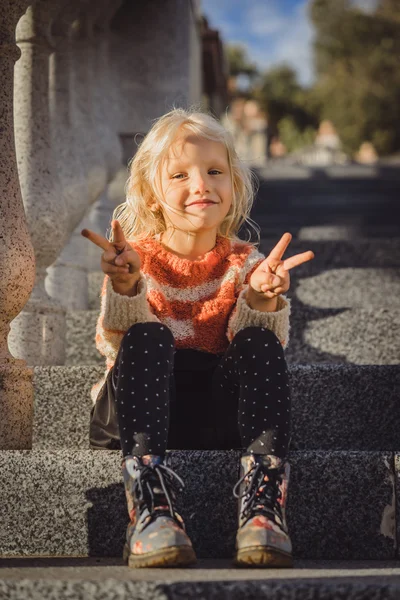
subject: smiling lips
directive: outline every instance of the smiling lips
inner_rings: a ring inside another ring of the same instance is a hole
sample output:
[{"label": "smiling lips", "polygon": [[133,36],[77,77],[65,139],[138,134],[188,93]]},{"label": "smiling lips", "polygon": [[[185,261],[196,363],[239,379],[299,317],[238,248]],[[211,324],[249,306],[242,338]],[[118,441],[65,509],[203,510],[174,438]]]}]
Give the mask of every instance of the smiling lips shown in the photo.
[{"label": "smiling lips", "polygon": [[198,205],[204,206],[207,205],[211,205],[216,204],[216,203],[207,199],[203,199],[205,200],[201,200],[193,202],[194,203],[189,204],[189,206]]}]

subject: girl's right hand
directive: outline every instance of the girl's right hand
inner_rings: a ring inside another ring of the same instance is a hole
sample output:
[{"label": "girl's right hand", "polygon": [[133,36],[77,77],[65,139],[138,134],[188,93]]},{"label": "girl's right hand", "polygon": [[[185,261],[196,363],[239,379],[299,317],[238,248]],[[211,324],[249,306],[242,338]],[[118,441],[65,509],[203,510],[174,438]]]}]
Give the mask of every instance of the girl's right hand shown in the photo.
[{"label": "girl's right hand", "polygon": [[125,286],[133,285],[139,279],[140,275],[141,260],[139,254],[130,246],[126,240],[121,226],[118,220],[113,220],[111,224],[113,232],[113,243],[102,236],[88,229],[82,229],[81,234],[95,244],[104,250],[101,259],[101,268],[105,274],[109,276],[112,281],[120,285]]}]

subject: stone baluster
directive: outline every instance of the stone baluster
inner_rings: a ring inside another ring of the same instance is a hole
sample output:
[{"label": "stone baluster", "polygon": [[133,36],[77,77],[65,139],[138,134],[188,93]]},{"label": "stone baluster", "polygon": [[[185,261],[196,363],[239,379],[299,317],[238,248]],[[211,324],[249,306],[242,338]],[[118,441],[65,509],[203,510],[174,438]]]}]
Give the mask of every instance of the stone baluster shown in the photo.
[{"label": "stone baluster", "polygon": [[89,190],[87,173],[91,172],[93,164],[88,147],[81,151],[81,141],[82,131],[74,126],[73,104],[74,100],[74,81],[72,69],[72,25],[80,15],[82,0],[69,1],[60,12],[52,27],[52,35],[55,45],[55,51],[50,58],[50,108],[52,137],[61,184],[67,202],[69,219],[68,227],[69,241],[56,261],[48,270],[48,276],[45,283],[47,291],[51,297],[57,299],[67,309],[87,309],[88,301],[86,255],[87,251],[87,241],[73,231],[81,221],[89,207]]},{"label": "stone baluster", "polygon": [[86,2],[81,2],[81,9],[79,17],[75,22],[72,29],[73,41],[72,49],[73,63],[74,106],[74,114],[73,118],[75,126],[81,133],[80,144],[87,157],[86,162],[89,193],[89,205],[95,202],[106,186],[107,180],[107,168],[105,157],[106,140],[102,139],[99,130],[99,124],[96,118],[94,104],[94,94],[93,90],[95,85],[94,60],[94,50],[93,17],[91,13],[91,5]]},{"label": "stone baluster", "polygon": [[105,159],[108,172],[108,183],[112,180],[120,168],[122,160],[122,147],[116,129],[116,116],[118,108],[118,97],[110,68],[109,51],[109,26],[114,15],[122,4],[122,0],[96,0],[96,10],[94,14],[94,40],[93,51],[95,79],[93,88],[94,92],[96,118],[99,125],[99,132],[104,140]]},{"label": "stone baluster", "polygon": [[71,87],[73,95],[72,108],[72,120],[74,129],[80,133],[79,146],[75,146],[75,150],[82,159],[85,169],[88,187],[88,197],[81,200],[85,208],[84,221],[75,221],[75,227],[63,254],[50,271],[50,275],[46,284],[50,294],[61,301],[66,308],[78,310],[88,309],[88,285],[87,281],[88,257],[88,242],[80,234],[81,229],[90,225],[87,215],[91,206],[98,198],[107,185],[107,167],[105,161],[105,142],[99,135],[94,109],[93,88],[95,82],[93,68],[93,18],[88,0],[80,0],[78,16],[71,27],[71,55],[72,59],[71,80]]},{"label": "stone baluster", "polygon": [[63,191],[68,205],[69,223],[69,233],[73,230],[83,217],[89,204],[88,193],[88,184],[85,171],[85,157],[77,151],[80,143],[80,134],[74,127],[72,111],[73,107],[71,43],[72,25],[79,14],[81,2],[67,0],[68,4],[64,6],[53,23],[52,36],[55,46],[55,50],[50,57],[50,70],[49,99],[52,141],[57,159],[57,167]]},{"label": "stone baluster", "polygon": [[[124,184],[127,178],[127,171],[122,162],[122,147],[117,131],[116,115],[118,108],[118,90],[110,67],[109,50],[110,22],[122,3],[122,0],[97,0],[94,15],[95,27],[94,27],[96,51],[95,55],[96,73],[96,83],[94,88],[95,102],[95,108],[102,136],[107,142],[105,157],[108,170],[108,185],[93,206],[89,216],[90,223],[89,228],[104,236],[109,226],[113,210],[116,205],[124,201]],[[90,243],[88,250],[88,266],[90,270],[99,270],[101,249]],[[120,184],[122,170],[123,181],[122,186]]]},{"label": "stone baluster", "polygon": [[18,176],[15,152],[13,112],[14,63],[19,59],[20,52],[15,42],[15,28],[18,21],[27,8],[31,0],[13,0],[13,3],[0,3],[1,34],[0,39],[0,165],[0,346],[0,449],[30,449],[32,445],[33,395],[33,369],[26,366],[25,361],[13,357],[8,350],[7,341],[11,320],[15,318],[25,305],[33,288],[35,277],[35,266],[34,251],[25,217]]},{"label": "stone baluster", "polygon": [[63,364],[65,360],[65,309],[57,302],[50,298],[45,289],[46,268],[54,262],[66,242],[68,219],[67,207],[60,187],[50,135],[48,94],[49,84],[49,57],[52,47],[49,33],[51,22],[60,6],[60,1],[37,0],[35,4],[29,7],[17,25],[16,38],[21,51],[21,59],[16,63],[14,88],[15,106],[15,117],[14,122],[17,160],[22,196],[36,260],[36,279],[34,289],[23,311],[12,321],[8,347],[15,356],[25,359],[29,365]]}]

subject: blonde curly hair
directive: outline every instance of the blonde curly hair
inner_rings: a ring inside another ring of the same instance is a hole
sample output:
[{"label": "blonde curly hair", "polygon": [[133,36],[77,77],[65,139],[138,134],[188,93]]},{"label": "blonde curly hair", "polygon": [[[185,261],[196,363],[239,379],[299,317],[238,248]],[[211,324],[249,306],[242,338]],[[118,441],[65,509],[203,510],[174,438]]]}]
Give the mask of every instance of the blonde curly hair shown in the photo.
[{"label": "blonde curly hair", "polygon": [[[138,150],[129,164],[129,177],[125,187],[126,201],[115,208],[112,218],[119,221],[127,240],[139,241],[149,236],[153,237],[167,230],[167,225],[161,210],[153,211],[149,208],[157,200],[162,206],[161,175],[161,166],[171,146],[178,136],[194,134],[206,139],[222,143],[226,146],[232,181],[233,196],[232,204],[228,213],[218,227],[217,234],[231,240],[239,241],[238,232],[244,223],[252,228],[256,235],[257,240],[255,244],[260,244],[259,227],[249,218],[256,191],[255,177],[250,168],[241,161],[235,149],[232,135],[211,115],[194,109],[175,108],[156,120],[140,144]],[[247,230],[250,244],[251,231]],[[112,231],[108,237],[112,242]]]}]

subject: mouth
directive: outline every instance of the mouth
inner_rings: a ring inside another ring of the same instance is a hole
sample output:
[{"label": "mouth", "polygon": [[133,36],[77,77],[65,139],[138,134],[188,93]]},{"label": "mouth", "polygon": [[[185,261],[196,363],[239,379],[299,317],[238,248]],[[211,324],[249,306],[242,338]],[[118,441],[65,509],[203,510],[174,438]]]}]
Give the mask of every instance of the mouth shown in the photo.
[{"label": "mouth", "polygon": [[200,199],[200,200],[193,202],[187,206],[190,206],[199,205],[203,206],[208,205],[212,205],[216,204],[216,203],[207,199]]}]

